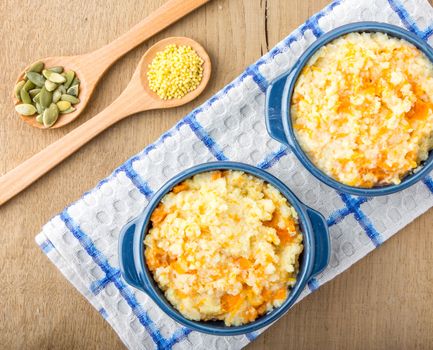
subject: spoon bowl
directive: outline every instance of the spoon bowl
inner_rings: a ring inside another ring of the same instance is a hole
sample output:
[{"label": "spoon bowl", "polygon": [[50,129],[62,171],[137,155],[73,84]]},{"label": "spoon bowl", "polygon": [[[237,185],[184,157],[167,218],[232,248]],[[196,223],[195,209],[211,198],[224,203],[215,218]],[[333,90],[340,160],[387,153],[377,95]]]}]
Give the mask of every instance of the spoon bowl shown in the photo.
[{"label": "spoon bowl", "polygon": [[[141,59],[129,83],[125,89],[116,100],[101,113],[110,113],[111,117],[119,120],[136,113],[148,110],[171,108],[183,105],[195,99],[199,94],[203,92],[209,81],[211,73],[211,61],[205,49],[198,43],[192,39],[185,37],[169,37],[156,43],[148,49]],[[167,99],[167,100],[162,99],[154,92],[149,87],[147,75],[149,65],[155,57],[157,53],[163,50],[172,43],[178,46],[189,46],[203,59],[203,73],[202,78],[198,86],[192,91],[180,98]]]},{"label": "spoon bowl", "polygon": [[[191,39],[183,37],[172,37],[160,41],[147,50],[137,67],[128,85],[118,98],[98,114],[73,130],[35,155],[4,175],[0,179],[0,205],[1,205],[27,187],[100,133],[117,122],[127,117],[142,111],[176,107],[188,103],[198,96],[205,88],[209,81],[211,73],[211,64],[209,56],[201,45]],[[192,47],[203,60],[203,75],[200,83],[195,90],[178,99],[163,100],[148,87],[147,73],[149,65],[155,57],[156,53],[164,49],[168,44],[185,45]],[[75,106],[80,107],[75,113],[75,119],[86,105],[97,82],[89,80],[82,84],[83,88],[79,96],[82,101]],[[48,65],[59,65],[64,62],[65,69],[74,69],[81,81],[89,77],[80,65],[66,65],[67,60],[54,59],[43,61]],[[70,116],[62,125],[73,120],[74,116]],[[32,117],[23,117],[25,121],[32,123],[28,119]],[[95,75],[96,79],[102,75]]]},{"label": "spoon bowl", "polygon": [[[146,94],[160,107],[157,108],[170,108],[186,104],[194,99],[203,92],[209,81],[211,73],[211,61],[205,49],[198,43],[192,39],[185,37],[171,37],[162,40],[150,47],[145,54],[139,64],[141,83]],[[167,46],[173,44],[180,46],[189,46],[203,59],[203,74],[201,82],[195,89],[179,99],[162,100],[156,93],[150,90],[147,77],[148,68],[158,52],[164,50]]]},{"label": "spoon bowl", "polygon": [[[84,56],[65,56],[61,57],[50,57],[39,60],[45,64],[45,67],[49,67],[62,66],[65,70],[71,70],[75,71],[76,75],[80,80],[80,89],[79,96],[80,102],[73,106],[77,109],[72,113],[61,115],[57,121],[51,128],[59,128],[75,120],[82,112],[86,106],[96,86],[97,81],[92,84],[94,80],[93,74],[89,75],[89,71],[82,63],[87,62],[81,58]],[[47,129],[44,125],[37,122],[35,116],[28,116],[20,115],[21,119],[32,126],[41,129]],[[16,83],[24,79],[26,71],[30,68],[30,64],[18,77]],[[13,94],[14,105],[22,103]]]}]

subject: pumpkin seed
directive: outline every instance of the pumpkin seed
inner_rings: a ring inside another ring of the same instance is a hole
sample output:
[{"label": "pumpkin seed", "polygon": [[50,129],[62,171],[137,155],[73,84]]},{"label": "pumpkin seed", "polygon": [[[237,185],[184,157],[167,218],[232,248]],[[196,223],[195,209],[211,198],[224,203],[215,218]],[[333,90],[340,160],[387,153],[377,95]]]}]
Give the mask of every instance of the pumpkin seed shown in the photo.
[{"label": "pumpkin seed", "polygon": [[49,70],[43,70],[42,73],[44,77],[54,83],[58,83],[61,84],[65,82],[66,82],[66,78],[60,74]]},{"label": "pumpkin seed", "polygon": [[39,97],[40,103],[44,108],[48,108],[52,102],[53,94],[53,93],[47,90],[44,85],[44,87],[41,90],[40,95],[40,99]]},{"label": "pumpkin seed", "polygon": [[55,90],[56,89],[58,85],[57,84],[52,82],[48,80],[46,80],[45,83],[45,87],[49,92],[50,90],[50,92]]},{"label": "pumpkin seed", "polygon": [[53,93],[53,103],[57,103],[60,99],[62,95],[62,94],[58,87]]},{"label": "pumpkin seed", "polygon": [[75,76],[71,84],[71,86],[78,85],[80,85],[80,79],[76,76]]},{"label": "pumpkin seed", "polygon": [[40,91],[38,94],[33,97],[32,101],[35,103],[39,102],[40,100]]},{"label": "pumpkin seed", "polygon": [[60,85],[58,88],[58,89],[61,93],[62,94],[66,94],[66,89],[64,85]]},{"label": "pumpkin seed", "polygon": [[20,91],[20,95],[21,101],[25,104],[30,104],[31,106],[32,101],[28,92],[23,87]]},{"label": "pumpkin seed", "polygon": [[63,114],[68,114],[73,112],[77,109],[71,106],[70,108],[60,113]]},{"label": "pumpkin seed", "polygon": [[33,98],[38,94],[40,94],[38,93],[42,90],[40,88],[36,88],[28,91],[30,96]]},{"label": "pumpkin seed", "polygon": [[34,84],[29,80],[27,80],[24,85],[23,88],[25,90],[28,92],[28,91],[33,89],[35,88],[35,84]]},{"label": "pumpkin seed", "polygon": [[59,74],[63,72],[63,67],[59,66],[54,66],[56,67],[52,67],[48,68],[48,70],[56,73],[60,73]]},{"label": "pumpkin seed", "polygon": [[61,100],[63,101],[67,101],[71,103],[73,105],[78,104],[80,101],[77,97],[69,95],[70,94],[64,94],[61,96]]},{"label": "pumpkin seed", "polygon": [[43,124],[43,114],[38,114],[36,117],[36,121],[41,124]]},{"label": "pumpkin seed", "polygon": [[35,72],[39,73],[43,70],[44,66],[44,63],[40,61],[33,63],[28,70],[28,72]]},{"label": "pumpkin seed", "polygon": [[32,83],[40,88],[43,86],[44,86],[45,81],[44,77],[40,74],[36,72],[32,72],[32,71],[26,73],[26,78],[27,76],[28,80],[32,82]]},{"label": "pumpkin seed", "polygon": [[25,83],[23,80],[21,81],[20,81],[15,85],[14,92],[16,98],[21,101],[20,92],[20,91],[23,87]]},{"label": "pumpkin seed", "polygon": [[71,87],[67,89],[67,94],[70,95],[77,97],[78,97],[79,91],[79,87],[78,85],[75,85],[71,86]]},{"label": "pumpkin seed", "polygon": [[60,112],[63,112],[67,110],[71,107],[71,103],[68,101],[58,101],[60,102],[56,102],[58,103],[56,104]]},{"label": "pumpkin seed", "polygon": [[27,116],[30,116],[36,113],[36,109],[33,105],[24,103],[23,104],[19,104],[15,106],[15,109],[19,114]]},{"label": "pumpkin seed", "polygon": [[38,103],[36,103],[36,109],[38,113],[38,114],[42,114],[44,112],[45,108],[44,108]]},{"label": "pumpkin seed", "polygon": [[75,77],[75,72],[71,70],[64,72],[63,75],[66,79],[66,83],[65,81],[64,86],[67,90],[70,87]]},{"label": "pumpkin seed", "polygon": [[51,127],[57,120],[59,115],[59,111],[56,105],[56,104],[53,103],[44,111],[43,116],[43,123],[45,127]]}]

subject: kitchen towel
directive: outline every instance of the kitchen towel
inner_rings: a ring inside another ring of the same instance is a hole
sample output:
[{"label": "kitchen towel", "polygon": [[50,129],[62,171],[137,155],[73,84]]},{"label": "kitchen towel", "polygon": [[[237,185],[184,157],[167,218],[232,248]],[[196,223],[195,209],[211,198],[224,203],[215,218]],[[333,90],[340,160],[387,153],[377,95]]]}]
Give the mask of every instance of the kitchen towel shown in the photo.
[{"label": "kitchen towel", "polygon": [[218,160],[232,160],[253,164],[277,176],[306,204],[318,210],[326,217],[330,230],[332,253],[328,268],[309,283],[299,300],[345,270],[433,205],[433,180],[431,176],[402,192],[389,196],[370,199],[339,193],[319,182],[306,171],[291,152],[268,136],[264,121],[264,92],[269,83],[280,74],[288,70],[307,47],[325,32],[343,24],[360,21],[381,21],[404,27],[433,45],[433,10],[427,0],[337,0],[309,19],[268,53],[246,69],[244,73],[201,106],[193,111],[151,145],[127,161],[93,189],[48,222],[35,241],[63,274],[89,301],[115,330],[126,346],[132,349],[240,349],[257,337],[260,332],[231,337],[220,337],[193,332],[170,319],[143,293],[126,284],[120,275],[117,252],[119,231],[125,223],[141,212],[157,189],[175,173],[199,163]]}]

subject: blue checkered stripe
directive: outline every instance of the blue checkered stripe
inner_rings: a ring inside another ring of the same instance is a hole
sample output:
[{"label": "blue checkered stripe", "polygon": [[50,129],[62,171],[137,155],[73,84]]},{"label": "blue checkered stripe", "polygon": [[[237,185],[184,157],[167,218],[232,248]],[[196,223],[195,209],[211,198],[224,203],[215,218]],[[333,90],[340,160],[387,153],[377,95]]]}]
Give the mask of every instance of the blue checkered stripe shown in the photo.
[{"label": "blue checkered stripe", "polygon": [[[155,150],[167,140],[172,137],[183,127],[189,127],[192,132],[216,160],[231,160],[216,140],[196,118],[200,113],[210,108],[223,96],[246,79],[251,78],[263,94],[270,82],[260,72],[259,68],[290,47],[308,31],[316,38],[320,37],[324,32],[319,25],[319,20],[341,4],[344,0],[337,0],[320,12],[312,17],[297,30],[272,50],[264,57],[246,69],[243,74],[200,107],[193,111],[177,124],[173,129],[162,135],[158,141],[148,146],[138,155],[130,159],[120,167],[108,178],[101,181],[94,190],[98,190],[102,185],[120,173],[124,173],[141,194],[148,200],[152,197],[154,191],[149,184],[133,167],[133,163]],[[90,237],[65,209],[60,215],[61,220],[97,266],[103,271],[104,277],[91,283],[89,290],[96,295],[109,284],[113,284],[147,333],[149,334],[158,349],[170,349],[176,344],[187,338],[192,331],[184,327],[180,327],[168,338],[163,336],[155,323],[148,314],[145,309],[137,300],[131,289],[122,279],[118,268],[110,264],[108,260]],[[363,210],[363,204],[368,202],[369,198],[357,197],[342,193],[337,193],[343,206],[329,215],[326,222],[330,228],[340,223],[349,216],[354,218],[364,233],[376,248],[385,240]],[[423,39],[428,40],[433,34],[433,25],[423,29],[419,27],[402,4],[397,0],[388,0],[389,5],[398,16],[405,27]],[[285,146],[280,148],[268,154],[261,160],[257,162],[257,166],[268,171],[291,153]],[[49,254],[56,246],[48,239],[39,245],[45,254]],[[424,181],[425,186],[433,194],[433,180],[430,175]],[[308,285],[310,291],[316,290],[320,285],[318,279],[312,279]],[[109,316],[106,309],[100,307],[99,312],[105,319]],[[253,341],[259,332],[246,334],[247,339]]]}]

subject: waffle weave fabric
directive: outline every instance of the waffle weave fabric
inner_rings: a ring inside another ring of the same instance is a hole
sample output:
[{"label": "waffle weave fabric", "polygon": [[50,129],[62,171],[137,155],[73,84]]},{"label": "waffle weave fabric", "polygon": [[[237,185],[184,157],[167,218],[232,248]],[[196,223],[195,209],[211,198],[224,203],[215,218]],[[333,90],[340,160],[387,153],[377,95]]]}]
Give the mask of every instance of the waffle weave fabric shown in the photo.
[{"label": "waffle weave fabric", "polygon": [[433,205],[433,180],[431,176],[406,190],[393,195],[369,199],[339,193],[320,183],[306,171],[291,152],[268,136],[264,120],[264,91],[271,81],[288,70],[307,47],[323,34],[334,28],[347,23],[362,21],[377,21],[398,25],[411,31],[433,46],[433,10],[427,0],[337,0],[309,19],[258,61],[246,69],[244,73],[201,106],[189,114],[155,142],[127,161],[93,189],[48,222],[36,238],[37,244],[64,275],[89,301],[114,329],[127,347],[133,349],[240,349],[258,336],[261,331],[235,337],[220,337],[193,332],[170,319],[142,292],[126,284],[120,275],[117,252],[119,232],[124,224],[141,212],[154,192],[175,173],[199,163],[218,160],[231,160],[253,164],[272,173],[280,179],[306,204],[319,211],[326,217],[330,230],[332,251],[329,267],[308,284],[298,301],[355,263]]}]

